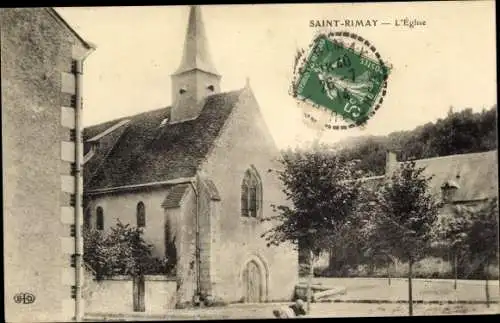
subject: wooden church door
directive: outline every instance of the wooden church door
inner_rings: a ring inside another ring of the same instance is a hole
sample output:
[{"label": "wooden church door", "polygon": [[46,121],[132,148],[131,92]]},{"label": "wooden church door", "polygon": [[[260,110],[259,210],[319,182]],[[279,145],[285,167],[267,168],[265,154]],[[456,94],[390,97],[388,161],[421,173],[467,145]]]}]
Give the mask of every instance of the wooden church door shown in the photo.
[{"label": "wooden church door", "polygon": [[245,291],[245,301],[249,303],[254,303],[261,302],[262,280],[261,272],[257,265],[254,261],[250,261],[247,265],[244,271],[243,278],[244,287]]}]

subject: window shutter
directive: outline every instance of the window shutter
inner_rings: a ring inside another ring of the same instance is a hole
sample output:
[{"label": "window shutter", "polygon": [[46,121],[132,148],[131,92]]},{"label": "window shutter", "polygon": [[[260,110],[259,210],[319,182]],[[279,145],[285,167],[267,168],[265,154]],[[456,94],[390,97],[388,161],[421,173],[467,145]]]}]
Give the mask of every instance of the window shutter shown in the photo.
[{"label": "window shutter", "polygon": [[241,193],[241,215],[247,217],[248,217],[248,187],[246,183],[243,183]]}]

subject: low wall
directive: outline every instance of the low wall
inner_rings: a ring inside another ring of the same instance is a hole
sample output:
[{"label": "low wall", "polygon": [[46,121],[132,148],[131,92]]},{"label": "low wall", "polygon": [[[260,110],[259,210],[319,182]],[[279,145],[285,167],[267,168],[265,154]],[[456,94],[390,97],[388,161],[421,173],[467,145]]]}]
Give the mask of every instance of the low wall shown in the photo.
[{"label": "low wall", "polygon": [[[115,314],[126,313],[130,313],[134,311],[134,286],[132,277],[128,276],[117,276],[98,281],[91,277],[87,276],[85,282],[83,293],[83,297],[85,301],[85,313],[110,313]],[[165,313],[167,310],[175,308],[177,284],[175,278],[163,276],[151,276],[147,275],[145,279],[144,304],[146,313],[157,314]]]},{"label": "low wall", "polygon": [[165,313],[167,310],[175,308],[176,301],[176,297],[177,283],[175,278],[169,278],[161,276],[145,276],[145,309],[147,313]]},{"label": "low wall", "polygon": [[127,276],[118,276],[98,281],[94,279],[87,279],[85,291],[83,297],[85,301],[85,312],[108,313],[121,313],[133,311],[133,282],[131,278]]}]

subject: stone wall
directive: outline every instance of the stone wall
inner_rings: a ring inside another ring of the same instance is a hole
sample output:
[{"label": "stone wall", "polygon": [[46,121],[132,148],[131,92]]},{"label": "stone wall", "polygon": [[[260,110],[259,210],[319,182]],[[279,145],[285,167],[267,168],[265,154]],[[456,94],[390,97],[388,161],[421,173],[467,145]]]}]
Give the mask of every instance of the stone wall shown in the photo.
[{"label": "stone wall", "polygon": [[[92,278],[86,280],[84,297],[86,305],[85,310],[85,314],[96,313],[118,314],[134,312],[134,287],[133,278],[126,276],[118,276],[98,281]],[[149,314],[163,314],[169,309],[175,308],[176,296],[176,288],[177,284],[175,280],[164,276],[149,275],[145,277],[145,291],[144,296],[145,312]]]},{"label": "stone wall", "polygon": [[167,188],[159,188],[157,189],[145,189],[141,191],[127,192],[94,196],[88,200],[88,207],[90,208],[92,225],[95,225],[97,207],[102,207],[104,216],[104,229],[108,230],[116,225],[118,218],[122,223],[137,227],[137,204],[142,201],[144,203],[146,216],[146,225],[144,228],[144,237],[147,242],[153,244],[153,255],[157,257],[165,257],[165,215],[164,210],[161,205],[166,196]]},{"label": "stone wall", "polygon": [[[75,159],[75,146],[70,134],[74,126],[74,107],[75,77],[72,71],[72,61],[81,52],[84,45],[57,17],[49,8],[2,8],[0,12],[2,91],[2,137],[4,192],[4,258],[5,304],[6,320],[10,322],[23,321],[71,321],[75,313],[75,301],[71,296],[71,286],[75,284],[75,270],[71,265],[71,256],[75,251],[75,242],[70,233],[75,219],[75,209],[70,200],[76,187],[71,171],[71,164]],[[13,300],[16,293],[32,293],[36,298],[32,304],[18,304]]]},{"label": "stone wall", "polygon": [[277,247],[268,247],[261,235],[269,226],[258,219],[241,216],[240,195],[242,182],[245,171],[253,164],[257,170],[262,180],[263,188],[263,216],[269,216],[273,214],[271,203],[282,204],[287,203],[281,191],[281,184],[274,174],[267,171],[271,169],[277,169],[279,165],[276,160],[280,155],[260,113],[259,108],[250,89],[245,89],[241,95],[239,105],[234,111],[218,140],[215,147],[201,168],[203,176],[212,180],[219,191],[221,201],[213,203],[219,211],[211,218],[213,234],[211,258],[213,258],[211,271],[212,275],[213,294],[230,302],[241,300],[244,292],[242,280],[242,272],[245,265],[249,260],[255,260],[263,269],[267,287],[263,301],[290,300],[293,296],[294,286],[298,279],[298,254],[288,245]]}]

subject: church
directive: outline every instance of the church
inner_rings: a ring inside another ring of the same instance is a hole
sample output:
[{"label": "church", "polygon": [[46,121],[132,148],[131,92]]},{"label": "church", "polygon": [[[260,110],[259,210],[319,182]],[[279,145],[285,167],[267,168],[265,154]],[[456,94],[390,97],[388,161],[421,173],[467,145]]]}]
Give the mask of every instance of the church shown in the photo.
[{"label": "church", "polygon": [[171,76],[172,105],[89,127],[84,130],[84,223],[100,230],[106,230],[115,225],[118,219],[122,222],[143,228],[146,241],[154,245],[154,255],[160,257],[171,255],[174,247],[176,261],[177,303],[189,302],[198,295],[210,295],[228,302],[248,302],[287,301],[292,298],[298,278],[298,255],[291,245],[268,247],[261,234],[269,228],[269,222],[262,223],[259,219],[273,215],[271,204],[287,204],[279,179],[269,170],[279,168],[280,153],[267,127],[249,82],[243,88],[225,92],[221,91],[221,76],[212,63],[200,7],[190,6],[183,56],[179,67]]}]

